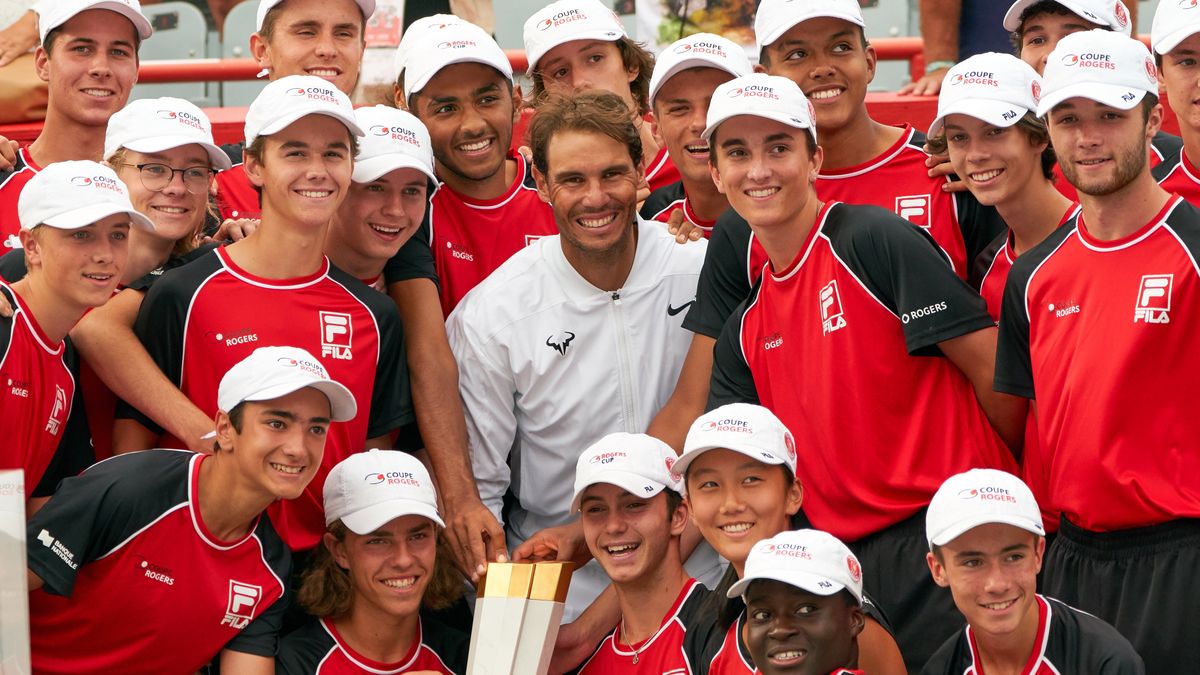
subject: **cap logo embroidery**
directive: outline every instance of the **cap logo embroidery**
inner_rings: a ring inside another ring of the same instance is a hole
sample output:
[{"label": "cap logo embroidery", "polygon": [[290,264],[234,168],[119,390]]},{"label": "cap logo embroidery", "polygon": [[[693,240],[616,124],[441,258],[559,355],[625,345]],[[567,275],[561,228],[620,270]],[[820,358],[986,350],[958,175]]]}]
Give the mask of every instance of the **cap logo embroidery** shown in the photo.
[{"label": "cap logo embroidery", "polygon": [[201,120],[195,116],[183,111],[178,112],[167,110],[159,110],[157,113],[161,119],[175,120],[187,126],[203,131],[203,126]]},{"label": "cap logo embroidery", "polygon": [[808,560],[812,560],[812,554],[808,552],[806,546],[784,543],[779,544],[771,544],[766,547],[766,552],[778,557],[787,557]]},{"label": "cap logo embroidery", "polygon": [[81,187],[90,185],[92,183],[92,179],[87,177],[81,176],[76,176],[71,179],[71,184],[77,186]]},{"label": "cap logo embroidery", "polygon": [[591,458],[590,463],[593,464],[609,464],[618,459],[626,458],[628,457],[627,453],[620,451],[610,451],[601,453]]},{"label": "cap logo embroidery", "polygon": [[377,473],[371,473],[364,476],[364,481],[371,485],[375,485],[384,482],[385,478],[384,474],[375,472]]},{"label": "cap logo embroidery", "polygon": [[990,486],[985,486],[977,489],[970,488],[962,490],[958,493],[959,498],[965,500],[973,499],[977,498],[982,501],[997,501],[1009,503],[1017,503],[1016,499],[1007,489]]},{"label": "cap logo embroidery", "polygon": [[451,41],[445,41],[438,44],[436,48],[445,50],[448,49],[461,49],[469,47],[476,47],[477,43],[472,40],[453,40]]},{"label": "cap logo embroidery", "polygon": [[1041,83],[1035,80],[1031,84],[1031,92],[1034,102],[1036,103],[1040,102],[1041,94],[1042,90]]},{"label": "cap logo embroidery", "polygon": [[578,9],[573,9],[557,13],[539,23],[537,29],[543,31],[554,27],[558,27],[564,24],[587,19],[587,16]]},{"label": "cap logo embroidery", "polygon": [[784,443],[789,461],[795,462],[797,458],[797,453],[794,439],[791,433],[785,430],[784,437]]},{"label": "cap logo embroidery", "polygon": [[701,41],[691,44],[686,44],[678,46],[674,51],[681,54],[690,52],[694,54],[703,54],[715,56],[722,58],[727,58],[727,54],[721,46],[714,43]]},{"label": "cap logo embroidery", "polygon": [[334,103],[338,103],[334,90],[315,87],[301,88],[303,87],[296,87],[287,90],[285,95],[300,97],[305,97],[310,100]]},{"label": "cap logo embroidery", "polygon": [[1122,27],[1126,26],[1128,24],[1129,20],[1126,10],[1122,2],[1118,0],[1114,6],[1114,14],[1118,24]]},{"label": "cap logo embroidery", "polygon": [[1112,60],[1111,55],[1103,53],[1084,53],[1077,55],[1067,55],[1063,57],[1063,64],[1069,66],[1077,66],[1081,68],[1089,68],[1105,70],[1116,70],[1116,65]]},{"label": "cap logo embroidery", "polygon": [[709,421],[702,425],[701,430],[708,432],[723,432],[746,433],[755,433],[747,421],[729,418],[717,421]]},{"label": "cap logo embroidery", "polygon": [[1179,0],[1178,6],[1183,9],[1192,9],[1196,8],[1199,3],[1200,5],[1200,0]]},{"label": "cap logo embroidery", "polygon": [[847,567],[852,579],[856,582],[860,582],[862,574],[861,567],[857,560],[852,556],[847,556],[846,563],[847,563]]},{"label": "cap logo embroidery", "polygon": [[748,98],[758,98],[772,100],[779,100],[780,98],[776,93],[773,87],[762,85],[750,85],[745,87],[731,90],[728,96],[731,98],[743,97]]},{"label": "cap logo embroidery", "polygon": [[377,136],[386,136],[390,135],[391,140],[403,141],[417,147],[421,145],[415,132],[409,129],[398,126],[376,125],[369,128],[371,134]]},{"label": "cap logo embroidery", "polygon": [[1146,57],[1144,63],[1147,76],[1152,83],[1157,83],[1157,69],[1152,58]]},{"label": "cap logo embroidery", "polygon": [[961,84],[982,86],[999,87],[1000,83],[996,79],[994,73],[986,71],[968,71],[970,72],[956,74],[951,83],[952,86],[963,85]]}]

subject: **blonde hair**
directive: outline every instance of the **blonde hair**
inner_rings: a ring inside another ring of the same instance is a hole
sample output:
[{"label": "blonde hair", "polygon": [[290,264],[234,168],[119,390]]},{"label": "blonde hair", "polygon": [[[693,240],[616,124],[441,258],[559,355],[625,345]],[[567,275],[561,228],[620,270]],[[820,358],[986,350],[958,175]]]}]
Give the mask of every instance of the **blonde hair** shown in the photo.
[{"label": "blonde hair", "polygon": [[[172,251],[172,256],[181,256],[197,248],[207,220],[211,218],[219,222],[220,216],[214,199],[210,191],[205,200],[205,207],[203,214],[196,226],[190,234],[176,241]],[[128,149],[121,147],[116,150],[106,159],[106,163],[116,171],[119,171],[119,167],[128,160]]]}]

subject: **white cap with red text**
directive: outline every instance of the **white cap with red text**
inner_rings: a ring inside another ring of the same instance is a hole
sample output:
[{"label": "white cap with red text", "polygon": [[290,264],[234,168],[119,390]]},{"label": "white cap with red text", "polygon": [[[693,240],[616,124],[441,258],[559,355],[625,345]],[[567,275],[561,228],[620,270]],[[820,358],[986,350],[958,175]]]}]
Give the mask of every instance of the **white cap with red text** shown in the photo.
[{"label": "white cap with red text", "polygon": [[819,530],[803,529],[783,532],[773,537],[760,541],[753,546],[746,560],[743,577],[726,592],[729,599],[743,596],[751,583],[757,580],[773,580],[793,586],[816,595],[831,596],[847,589],[861,605],[863,597],[862,570],[858,560],[845,544],[832,535]]},{"label": "white cap with red text", "polygon": [[440,527],[445,527],[437,508],[437,497],[433,483],[425,466],[414,456],[400,451],[372,449],[367,451],[353,454],[333,467],[327,477],[323,489],[323,497],[326,526],[339,519],[351,531],[362,536],[371,533],[397,518],[409,515],[416,515],[426,517]]},{"label": "white cap with red text", "polygon": [[221,379],[218,390],[218,409],[228,412],[243,402],[265,401],[281,397],[310,386],[326,395],[330,403],[332,421],[346,421],[354,418],[357,411],[356,401],[349,389],[332,379],[322,364],[308,352],[300,348],[284,346],[258,347],[247,357],[230,368]]},{"label": "white cap with red text", "polygon": [[1039,506],[1029,487],[1019,478],[1007,472],[991,469],[974,469],[950,477],[940,487],[929,504],[926,515],[926,533],[929,546],[943,546],[970,530],[981,525],[994,523],[1011,525],[1040,536],[1046,536]]},{"label": "white cap with red text", "polygon": [[25,185],[18,197],[17,211],[21,229],[30,230],[39,225],[70,230],[82,228],[116,214],[127,214],[134,224],[146,230],[155,230],[152,222],[133,207],[125,185],[108,166],[90,161],[63,161],[50,164],[34,175]]},{"label": "white cap with red text", "polygon": [[1151,33],[1151,45],[1153,50],[1160,55],[1165,55],[1175,49],[1179,44],[1192,35],[1200,32],[1200,0],[1166,0],[1159,3],[1154,14]]},{"label": "white cap with red text", "polygon": [[597,0],[558,0],[547,5],[528,18],[523,26],[523,41],[528,63],[527,75],[532,76],[540,60],[547,52],[564,43],[580,40],[596,40],[613,42],[627,36],[624,26],[614,11]]},{"label": "white cap with red text", "polygon": [[673,470],[677,474],[684,474],[692,461],[703,452],[715,449],[726,449],[738,452],[764,463],[775,465],[786,465],[794,475],[797,464],[795,443],[791,433],[775,415],[765,407],[744,403],[732,403],[717,408],[703,415],[693,422],[686,437],[683,453],[676,462]]},{"label": "white cap with red text", "polygon": [[[268,12],[285,0],[260,0],[256,15],[256,31],[261,31]],[[355,0],[364,18],[364,23],[371,18],[374,13],[376,6],[376,0]]]},{"label": "white cap with red text", "polygon": [[1062,38],[1048,57],[1043,78],[1042,93],[1037,112],[1042,117],[1056,106],[1070,98],[1083,97],[1117,109],[1128,110],[1138,105],[1145,95],[1158,93],[1157,68],[1149,50],[1138,40],[1114,32],[1097,30],[1073,33]]},{"label": "white cap with red text", "polygon": [[393,79],[397,78],[405,69],[407,55],[411,49],[412,44],[416,43],[419,39],[426,39],[431,32],[439,31],[453,25],[464,23],[463,19],[451,14],[436,14],[422,17],[414,21],[402,34],[394,56]]},{"label": "white cap with red text", "polygon": [[753,68],[743,48],[727,38],[709,33],[698,33],[677,41],[667,47],[658,55],[649,84],[649,100],[652,105],[659,90],[670,78],[684,70],[695,68],[713,68],[726,72],[735,77],[745,76],[753,72]]},{"label": "white cap with red text", "polygon": [[214,142],[210,120],[202,110],[190,102],[179,98],[164,97],[131,101],[122,109],[111,116],[106,129],[104,148],[104,157],[110,157],[121,148],[143,153],[157,153],[186,145],[195,144],[201,146],[208,155],[210,164],[218,170],[225,170],[231,167],[231,160]]},{"label": "white cap with red text", "polygon": [[578,511],[585,489],[599,483],[612,484],[630,493],[646,499],[653,497],[666,488],[680,492],[679,478],[673,469],[677,456],[673,449],[660,440],[645,434],[618,432],[607,435],[586,449],[577,462],[571,512]]},{"label": "white cap with red text", "polygon": [[817,138],[813,108],[798,86],[791,79],[760,73],[753,73],[719,85],[711,98],[706,121],[706,128],[701,136],[707,141],[720,124],[733,117],[747,115],[770,119],[792,127],[808,130],[815,143]]},{"label": "white cap with red text", "polygon": [[490,35],[481,28],[468,22],[461,22],[456,24],[444,24],[437,30],[430,30],[423,36],[410,44],[404,57],[404,96],[406,100],[414,93],[421,91],[438,72],[450,65],[462,63],[479,63],[494,68],[511,81],[512,77],[511,64],[503,50]]},{"label": "white cap with red text", "polygon": [[[1058,4],[1082,18],[1090,22],[1127,36],[1131,35],[1132,25],[1127,7],[1121,0],[1054,0]],[[1018,0],[1010,6],[1003,20],[1003,26],[1006,31],[1015,32],[1021,28],[1021,17],[1025,10],[1042,0]],[[1166,2],[1174,2],[1178,0],[1166,0]]]},{"label": "white cap with red text", "polygon": [[433,166],[433,155],[430,136],[424,125],[412,114],[389,106],[378,105],[356,109],[355,113],[360,127],[364,129],[365,135],[361,139],[352,174],[352,181],[359,183],[369,183],[395,170],[405,168],[415,169],[426,175],[436,187],[437,181]]},{"label": "white cap with red text", "polygon": [[39,41],[44,43],[48,33],[64,24],[78,14],[88,10],[101,9],[117,12],[132,22],[141,40],[146,40],[152,36],[153,30],[149,21],[142,12],[139,0],[43,0],[34,6],[38,19]]},{"label": "white cap with red text", "polygon": [[1031,66],[1009,54],[990,52],[973,56],[952,67],[945,76],[939,96],[937,116],[929,128],[928,136],[936,136],[941,133],[946,117],[952,114],[966,114],[997,127],[1008,127],[1014,125],[1027,113],[1036,111],[1042,88],[1041,78]]},{"label": "white cap with red text", "polygon": [[865,26],[860,4],[858,0],[762,0],[755,15],[754,28],[757,45],[759,50],[771,45],[797,24],[815,18],[832,18],[839,19],[855,24],[861,28]]},{"label": "white cap with red text", "polygon": [[343,123],[354,136],[363,136],[363,132],[357,123],[352,105],[348,96],[322,78],[311,76],[292,75],[269,82],[251,104],[246,114],[244,129],[246,146],[252,145],[256,138],[277,133],[303,117],[314,114],[319,114],[332,117]]}]

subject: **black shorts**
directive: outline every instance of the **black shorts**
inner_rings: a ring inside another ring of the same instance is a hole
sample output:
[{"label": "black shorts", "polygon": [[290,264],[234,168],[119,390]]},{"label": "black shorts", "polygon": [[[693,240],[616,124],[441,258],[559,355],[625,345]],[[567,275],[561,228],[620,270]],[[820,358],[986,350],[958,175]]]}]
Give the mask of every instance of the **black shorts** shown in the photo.
[{"label": "black shorts", "polygon": [[965,626],[965,620],[955,606],[949,589],[937,586],[927,566],[926,555],[929,551],[925,530],[925,508],[910,517],[886,529],[849,544],[861,563],[865,588],[887,616],[909,672],[918,673],[932,654],[949,638]]},{"label": "black shorts", "polygon": [[1044,558],[1045,582],[1043,593],[1107,621],[1129,640],[1145,661],[1147,673],[1177,673],[1196,668],[1200,661],[1200,640],[1195,628],[1200,624],[1200,594],[1197,590],[1197,575],[1200,571],[1200,519],[1177,520],[1153,526],[1109,532],[1094,532],[1081,529],[1063,518],[1058,536]]}]

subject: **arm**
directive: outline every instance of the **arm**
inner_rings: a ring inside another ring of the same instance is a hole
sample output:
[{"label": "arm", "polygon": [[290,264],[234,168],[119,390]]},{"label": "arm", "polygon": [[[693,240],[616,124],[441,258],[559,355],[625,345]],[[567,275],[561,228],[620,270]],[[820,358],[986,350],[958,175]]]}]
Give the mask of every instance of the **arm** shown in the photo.
[{"label": "arm", "polygon": [[557,637],[549,672],[554,673],[562,673],[571,671],[578,666],[592,653],[608,632],[616,626],[621,617],[621,612],[615,588],[610,584],[576,620],[561,627]]},{"label": "arm", "polygon": [[481,500],[472,470],[463,405],[458,393],[458,368],[447,337],[436,287],[430,279],[413,279],[389,284],[389,293],[399,309],[406,333],[413,397],[419,427],[431,461],[447,517],[447,533],[459,567],[474,580],[483,572],[487,561],[505,561],[503,528]]},{"label": "arm", "polygon": [[695,333],[681,370],[675,389],[667,402],[650,423],[646,433],[659,439],[672,446],[677,452],[681,452],[687,432],[692,422],[704,413],[709,393],[709,383],[712,373],[714,339],[699,333]]},{"label": "arm", "polygon": [[[28,10],[12,24],[0,32],[0,67],[4,67],[20,56],[28,52],[39,44],[39,39],[37,14],[32,10]],[[0,146],[7,146],[7,143],[0,143]]]},{"label": "arm", "polygon": [[1027,400],[1012,395],[996,392],[993,387],[995,369],[997,328],[986,328],[938,343],[939,348],[970,380],[975,391],[976,397],[995,430],[1017,457],[1021,455],[1027,411]]},{"label": "arm", "polygon": [[274,675],[275,669],[275,663],[273,658],[239,652],[229,649],[222,649],[220,656],[220,671],[228,673],[237,673],[241,675]]},{"label": "arm", "polygon": [[863,632],[858,636],[859,654],[859,667],[872,675],[907,675],[907,671],[900,651],[892,635],[873,618],[868,616],[865,622]]},{"label": "arm", "polygon": [[40,577],[31,570],[27,569],[27,586],[29,591],[32,591],[40,589],[44,583],[41,577]]},{"label": "arm", "polygon": [[[962,9],[962,0],[920,0],[919,6],[921,34],[923,38],[923,52],[926,65],[941,61],[953,62],[958,60],[959,27]],[[924,77],[903,87],[898,93],[902,94],[925,95],[937,95],[949,67],[928,71]]]}]

